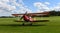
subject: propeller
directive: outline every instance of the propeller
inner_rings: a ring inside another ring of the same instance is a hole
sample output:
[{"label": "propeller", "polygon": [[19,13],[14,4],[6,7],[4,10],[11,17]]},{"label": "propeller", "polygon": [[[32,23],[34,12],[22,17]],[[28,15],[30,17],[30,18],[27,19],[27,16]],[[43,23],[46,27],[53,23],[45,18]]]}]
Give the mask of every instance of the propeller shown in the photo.
[{"label": "propeller", "polygon": [[[24,15],[28,14],[27,13],[27,11],[26,11]],[[23,17],[23,16],[19,19],[21,20]]]}]

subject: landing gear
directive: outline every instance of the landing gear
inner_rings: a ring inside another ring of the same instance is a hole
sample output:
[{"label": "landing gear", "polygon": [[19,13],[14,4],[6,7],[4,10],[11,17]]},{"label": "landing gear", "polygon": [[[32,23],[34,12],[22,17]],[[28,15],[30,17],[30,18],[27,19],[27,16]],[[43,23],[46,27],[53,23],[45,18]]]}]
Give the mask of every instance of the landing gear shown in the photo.
[{"label": "landing gear", "polygon": [[23,23],[22,25],[24,26],[25,25],[29,26],[27,25],[30,25],[31,27],[32,23],[31,22],[28,24]]},{"label": "landing gear", "polygon": [[32,25],[32,23],[29,24]]},{"label": "landing gear", "polygon": [[24,26],[26,24],[23,23],[22,25]]}]

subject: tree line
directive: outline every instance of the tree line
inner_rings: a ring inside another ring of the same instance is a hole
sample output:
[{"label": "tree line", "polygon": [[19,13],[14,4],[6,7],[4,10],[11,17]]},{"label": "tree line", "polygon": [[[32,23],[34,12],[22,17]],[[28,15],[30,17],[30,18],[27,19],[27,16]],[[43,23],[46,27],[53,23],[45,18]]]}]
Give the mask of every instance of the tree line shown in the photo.
[{"label": "tree line", "polygon": [[58,11],[52,10],[54,11],[50,11],[50,16],[60,16],[60,11]]}]

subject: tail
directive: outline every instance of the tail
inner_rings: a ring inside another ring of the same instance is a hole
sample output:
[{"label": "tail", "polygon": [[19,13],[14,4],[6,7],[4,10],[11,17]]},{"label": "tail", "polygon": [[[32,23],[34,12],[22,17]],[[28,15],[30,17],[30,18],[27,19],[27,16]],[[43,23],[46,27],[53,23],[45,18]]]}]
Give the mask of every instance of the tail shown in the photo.
[{"label": "tail", "polygon": [[26,16],[27,12],[27,10],[25,13]]}]

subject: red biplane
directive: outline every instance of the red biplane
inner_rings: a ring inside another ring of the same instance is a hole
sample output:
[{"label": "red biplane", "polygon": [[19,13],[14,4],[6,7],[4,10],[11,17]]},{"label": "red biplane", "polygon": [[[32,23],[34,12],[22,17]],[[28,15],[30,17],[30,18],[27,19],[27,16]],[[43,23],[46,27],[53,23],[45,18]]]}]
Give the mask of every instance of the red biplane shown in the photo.
[{"label": "red biplane", "polygon": [[[32,17],[34,16],[39,16],[40,15],[40,16],[46,16],[46,15],[49,15],[49,12],[43,12],[43,13],[27,13],[27,12],[25,14],[12,14],[14,16],[19,18],[16,22],[23,22],[21,21],[22,17],[24,21],[25,21],[23,24],[24,25],[25,22],[30,22],[31,24],[30,25],[32,25],[32,22],[46,22],[50,20],[35,20]],[[19,17],[20,17],[20,18]]]}]

